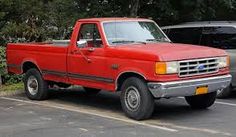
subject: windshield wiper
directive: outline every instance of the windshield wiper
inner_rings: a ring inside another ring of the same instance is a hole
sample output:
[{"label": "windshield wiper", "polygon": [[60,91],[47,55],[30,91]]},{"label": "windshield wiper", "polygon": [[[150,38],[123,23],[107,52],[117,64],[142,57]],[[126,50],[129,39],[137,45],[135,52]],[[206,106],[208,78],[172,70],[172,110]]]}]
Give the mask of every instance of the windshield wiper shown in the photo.
[{"label": "windshield wiper", "polygon": [[119,40],[111,42],[114,44],[119,43],[136,43],[147,44],[147,43],[143,41],[139,41],[125,40]]},{"label": "windshield wiper", "polygon": [[171,42],[169,41],[165,38],[160,38],[158,39],[146,39],[146,41],[151,42]]}]

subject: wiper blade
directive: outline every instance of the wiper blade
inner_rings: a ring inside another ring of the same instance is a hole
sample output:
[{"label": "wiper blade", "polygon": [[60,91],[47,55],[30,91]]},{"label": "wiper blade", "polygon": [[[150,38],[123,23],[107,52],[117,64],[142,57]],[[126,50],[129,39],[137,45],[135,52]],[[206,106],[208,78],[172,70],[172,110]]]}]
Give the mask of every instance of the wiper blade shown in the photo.
[{"label": "wiper blade", "polygon": [[161,38],[159,39],[146,39],[146,41],[151,42],[171,42],[169,41],[165,38]]},{"label": "wiper blade", "polygon": [[130,43],[131,42],[132,43],[134,41],[124,40],[119,40],[115,41],[112,41],[112,43]]},{"label": "wiper blade", "polygon": [[138,41],[124,40],[117,40],[119,41],[115,41],[111,42],[114,44],[119,43],[137,43],[146,44],[146,42],[142,41]]},{"label": "wiper blade", "polygon": [[161,41],[158,39],[146,39],[146,41]]}]

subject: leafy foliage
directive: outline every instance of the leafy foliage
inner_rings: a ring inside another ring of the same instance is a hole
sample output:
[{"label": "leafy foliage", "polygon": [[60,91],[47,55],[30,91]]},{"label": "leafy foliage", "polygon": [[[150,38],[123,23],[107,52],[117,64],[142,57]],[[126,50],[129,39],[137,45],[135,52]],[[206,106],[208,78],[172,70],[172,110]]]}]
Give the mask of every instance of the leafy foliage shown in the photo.
[{"label": "leafy foliage", "polygon": [[22,80],[22,76],[16,75],[8,75],[6,68],[6,61],[5,56],[6,58],[5,54],[6,56],[5,52],[6,48],[4,47],[0,47],[0,58],[1,56],[0,61],[0,77],[1,75],[3,79],[3,83],[7,84],[11,84],[18,83]]},{"label": "leafy foliage", "polygon": [[21,82],[22,83],[17,83],[11,84],[13,83],[4,85],[0,88],[0,95],[1,93],[2,92],[8,92],[9,93],[22,90],[24,89],[23,83]]},{"label": "leafy foliage", "polygon": [[0,75],[3,75],[5,71],[6,66],[5,59],[5,48],[4,47],[0,47]]}]

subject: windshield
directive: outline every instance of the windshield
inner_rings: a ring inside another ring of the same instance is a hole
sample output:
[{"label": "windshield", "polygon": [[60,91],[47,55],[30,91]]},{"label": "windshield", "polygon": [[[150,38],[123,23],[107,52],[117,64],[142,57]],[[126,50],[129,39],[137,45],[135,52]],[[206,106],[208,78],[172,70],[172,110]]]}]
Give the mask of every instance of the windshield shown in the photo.
[{"label": "windshield", "polygon": [[157,26],[154,22],[140,21],[127,21],[125,22],[107,22],[103,24],[104,29],[107,40],[110,46],[111,45],[120,45],[130,43],[143,43],[143,44],[151,42],[170,42],[168,39]]}]

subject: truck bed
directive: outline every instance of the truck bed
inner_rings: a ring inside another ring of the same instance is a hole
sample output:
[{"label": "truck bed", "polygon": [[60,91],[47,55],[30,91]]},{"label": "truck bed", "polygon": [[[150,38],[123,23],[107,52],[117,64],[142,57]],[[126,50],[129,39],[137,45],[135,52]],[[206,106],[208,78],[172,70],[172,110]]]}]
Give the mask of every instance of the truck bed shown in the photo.
[{"label": "truck bed", "polygon": [[32,62],[38,66],[40,66],[41,71],[48,70],[56,70],[60,72],[66,72],[66,65],[67,59],[66,61],[67,55],[67,47],[64,41],[64,44],[56,44],[52,42],[46,42],[42,43],[9,43],[7,46],[7,57],[8,71],[12,73],[20,74],[24,71],[24,67],[23,69],[21,65],[27,62]]}]

